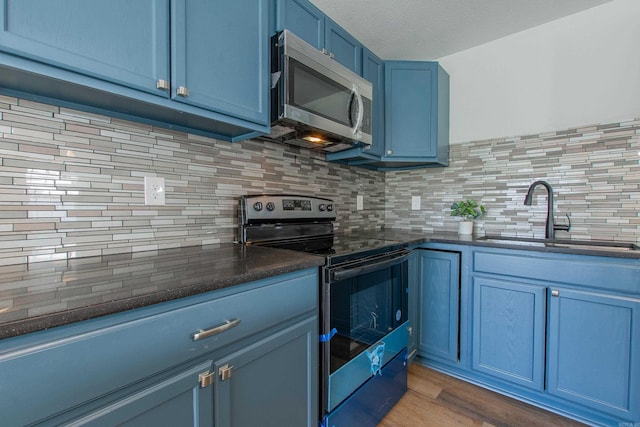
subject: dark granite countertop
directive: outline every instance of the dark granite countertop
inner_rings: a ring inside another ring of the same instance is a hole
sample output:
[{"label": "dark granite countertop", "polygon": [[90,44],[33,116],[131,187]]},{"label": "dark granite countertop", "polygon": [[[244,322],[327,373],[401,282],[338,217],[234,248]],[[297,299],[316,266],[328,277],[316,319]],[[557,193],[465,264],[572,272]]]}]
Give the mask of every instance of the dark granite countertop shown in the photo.
[{"label": "dark granite countertop", "polygon": [[[577,240],[572,241],[560,239],[554,242],[547,241],[543,239],[535,239],[524,237],[513,240],[513,236],[492,236],[460,235],[454,232],[424,232],[401,229],[384,229],[377,234],[380,239],[402,241],[414,245],[424,243],[438,243],[503,248],[525,250],[531,250],[541,252],[571,254],[633,259],[640,259],[640,249],[632,250],[620,247],[597,246],[602,241]],[[614,244],[622,245],[622,242],[610,242]]]},{"label": "dark granite countertop", "polygon": [[[197,294],[321,265],[325,262],[323,257],[297,252],[292,257],[292,252],[271,248],[233,244],[198,246],[157,251],[8,266],[0,267],[0,339],[27,333]],[[596,247],[569,247],[532,241],[487,240],[482,236],[462,236],[452,232],[427,232],[398,229],[385,229],[362,232],[358,235],[415,245],[427,242],[527,250],[572,254],[614,257],[640,260],[640,250],[625,250]]]},{"label": "dark granite countertop", "polygon": [[198,246],[157,251],[27,264],[0,267],[0,339],[27,333],[201,293],[211,291],[290,272],[322,265],[325,258],[312,255],[281,250],[254,246],[247,247],[237,244]]}]

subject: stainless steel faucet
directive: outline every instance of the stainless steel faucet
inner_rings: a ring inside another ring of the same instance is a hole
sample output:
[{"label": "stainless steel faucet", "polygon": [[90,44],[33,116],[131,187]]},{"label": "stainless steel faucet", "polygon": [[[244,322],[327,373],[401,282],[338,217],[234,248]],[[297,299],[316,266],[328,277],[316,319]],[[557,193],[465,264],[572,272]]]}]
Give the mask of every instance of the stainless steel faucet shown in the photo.
[{"label": "stainless steel faucet", "polygon": [[547,201],[547,212],[545,234],[545,239],[555,239],[555,230],[569,231],[571,225],[570,218],[568,225],[554,225],[554,199],[553,190],[550,184],[545,181],[540,180],[532,183],[528,190],[527,194],[524,201],[524,205],[531,206],[532,204],[533,194],[535,189],[539,184],[546,188],[548,194]]}]

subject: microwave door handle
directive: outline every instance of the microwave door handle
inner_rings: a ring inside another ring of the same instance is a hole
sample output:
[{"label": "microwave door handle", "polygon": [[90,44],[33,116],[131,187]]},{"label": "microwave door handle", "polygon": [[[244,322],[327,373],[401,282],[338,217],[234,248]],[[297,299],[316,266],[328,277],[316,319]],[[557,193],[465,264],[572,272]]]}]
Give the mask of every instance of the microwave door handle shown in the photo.
[{"label": "microwave door handle", "polygon": [[357,100],[358,104],[358,109],[356,122],[353,128],[353,133],[355,138],[361,138],[362,134],[362,128],[364,113],[364,104],[361,96],[358,91],[356,86],[354,85],[352,90],[353,92],[353,97]]}]

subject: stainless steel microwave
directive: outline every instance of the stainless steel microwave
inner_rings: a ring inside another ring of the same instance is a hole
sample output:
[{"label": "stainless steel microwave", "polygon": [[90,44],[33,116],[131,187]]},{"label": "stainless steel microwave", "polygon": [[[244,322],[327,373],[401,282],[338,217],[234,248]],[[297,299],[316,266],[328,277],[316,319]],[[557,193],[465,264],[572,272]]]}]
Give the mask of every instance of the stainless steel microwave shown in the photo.
[{"label": "stainless steel microwave", "polygon": [[287,30],[273,36],[271,61],[272,73],[271,107],[272,137],[280,138],[285,143],[287,139],[300,141],[304,145],[329,151],[335,151],[358,145],[370,145],[372,141],[372,111],[373,93],[372,84]]}]

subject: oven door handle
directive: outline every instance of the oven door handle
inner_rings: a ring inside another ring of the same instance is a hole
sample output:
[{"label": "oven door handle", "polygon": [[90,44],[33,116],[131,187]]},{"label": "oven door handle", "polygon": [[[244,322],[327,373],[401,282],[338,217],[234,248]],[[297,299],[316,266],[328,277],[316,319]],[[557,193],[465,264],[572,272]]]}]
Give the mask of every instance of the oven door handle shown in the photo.
[{"label": "oven door handle", "polygon": [[337,268],[330,271],[330,276],[332,281],[338,281],[347,279],[379,270],[394,266],[403,262],[408,258],[412,251],[403,250],[400,254],[391,258],[385,258],[381,261],[369,263],[364,263],[354,267]]}]

